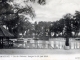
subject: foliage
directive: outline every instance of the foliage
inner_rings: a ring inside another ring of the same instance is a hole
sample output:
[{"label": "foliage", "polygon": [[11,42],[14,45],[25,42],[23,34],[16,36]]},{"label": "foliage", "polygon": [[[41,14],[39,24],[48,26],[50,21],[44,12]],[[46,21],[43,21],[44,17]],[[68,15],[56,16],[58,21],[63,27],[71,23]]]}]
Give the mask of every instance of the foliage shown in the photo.
[{"label": "foliage", "polygon": [[79,36],[78,35],[80,29],[79,24],[80,26],[80,12],[78,11],[76,11],[74,15],[72,15],[69,13],[65,15],[64,16],[64,17],[55,22],[52,23],[54,24],[50,27],[50,31],[55,33],[54,37],[55,36],[57,36],[55,35],[61,32],[64,33],[61,35],[66,36],[72,37],[73,36],[72,33],[73,31],[75,34],[75,36]]},{"label": "foliage", "polygon": [[[23,7],[23,5],[21,9],[19,6],[19,5],[13,3],[14,0],[1,0],[0,3],[0,20],[2,20],[2,21],[6,26],[10,32],[17,36],[18,36],[21,31],[23,35],[24,31],[25,33],[25,29],[26,31],[28,27],[27,27],[29,22],[30,25],[29,21],[25,21],[25,20],[29,20],[29,18],[24,16],[30,16],[32,18],[36,17],[35,16],[35,14],[32,7],[27,5],[25,6],[27,7]],[[24,0],[25,4],[26,3],[29,1],[33,2],[33,0]],[[43,3],[41,2],[45,2],[43,0],[39,0],[38,3],[41,4]],[[13,4],[12,6],[10,3],[11,1]],[[34,1],[35,3],[35,0]]]}]

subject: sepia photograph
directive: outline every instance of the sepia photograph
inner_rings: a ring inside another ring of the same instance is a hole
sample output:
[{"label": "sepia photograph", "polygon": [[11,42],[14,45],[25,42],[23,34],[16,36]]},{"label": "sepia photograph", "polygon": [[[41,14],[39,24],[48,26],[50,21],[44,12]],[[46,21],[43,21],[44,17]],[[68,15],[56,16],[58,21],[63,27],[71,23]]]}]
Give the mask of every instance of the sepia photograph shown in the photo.
[{"label": "sepia photograph", "polygon": [[[68,55],[73,54],[71,55],[80,54],[80,0],[0,0],[0,55],[34,55],[32,54],[39,55],[45,55],[43,54],[51,55],[55,54],[60,55]],[[80,59],[80,56],[76,57],[76,58]]]}]

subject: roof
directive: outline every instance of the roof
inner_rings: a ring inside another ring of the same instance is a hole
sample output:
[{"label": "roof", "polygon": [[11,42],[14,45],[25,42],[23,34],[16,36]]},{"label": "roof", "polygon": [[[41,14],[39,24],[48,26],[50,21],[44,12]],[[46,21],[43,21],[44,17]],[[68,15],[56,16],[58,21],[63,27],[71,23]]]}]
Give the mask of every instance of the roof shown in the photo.
[{"label": "roof", "polygon": [[0,26],[0,37],[5,37],[3,38],[8,37],[14,37],[14,35],[12,34],[6,29],[2,26]]}]

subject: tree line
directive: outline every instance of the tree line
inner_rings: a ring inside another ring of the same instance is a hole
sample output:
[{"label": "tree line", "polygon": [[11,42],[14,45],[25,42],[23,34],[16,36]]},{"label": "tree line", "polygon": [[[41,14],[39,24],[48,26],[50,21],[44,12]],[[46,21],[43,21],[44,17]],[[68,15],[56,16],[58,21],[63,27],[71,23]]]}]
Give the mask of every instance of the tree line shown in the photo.
[{"label": "tree line", "polygon": [[[14,34],[14,36],[19,37],[19,35],[22,35],[22,37],[34,37],[43,38],[56,37],[60,36],[63,37],[67,36],[71,37],[75,37],[79,35],[80,27],[80,12],[78,11],[76,11],[74,15],[72,15],[69,13],[65,15],[60,19],[54,22],[45,22],[41,21],[37,23],[36,21],[33,25],[31,22],[30,22],[28,17],[24,17],[27,16],[28,16],[33,19],[33,17],[34,19],[36,15],[34,10],[31,6],[27,5],[28,1],[32,2],[33,3],[37,3],[34,1],[38,1],[36,2],[41,5],[45,5],[46,4],[46,0],[23,0],[26,5],[26,7],[20,6],[19,8],[19,4],[16,4],[12,2],[15,0],[1,0],[0,3],[0,21],[4,22],[0,24],[5,25],[7,30],[9,30],[10,33]],[[14,4],[11,4],[12,3]]]},{"label": "tree line", "polygon": [[53,32],[54,32],[54,36],[57,36],[57,34],[64,37],[67,35],[70,37],[75,37],[79,36],[80,30],[80,12],[78,11],[76,11],[74,15],[72,15],[69,13],[68,13],[62,17],[62,18],[55,22],[52,23],[54,24],[50,27],[50,31]]}]

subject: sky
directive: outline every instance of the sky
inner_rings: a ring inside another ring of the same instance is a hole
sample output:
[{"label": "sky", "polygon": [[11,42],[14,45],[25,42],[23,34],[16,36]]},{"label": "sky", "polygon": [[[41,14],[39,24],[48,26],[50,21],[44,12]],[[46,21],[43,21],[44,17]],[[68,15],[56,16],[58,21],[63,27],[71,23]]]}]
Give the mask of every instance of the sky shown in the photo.
[{"label": "sky", "polygon": [[[46,0],[46,5],[40,5],[37,3],[31,4],[35,12],[36,16],[32,21],[31,19],[32,22],[37,21],[37,22],[42,21],[54,21],[58,20],[64,16],[62,15],[68,14],[66,13],[71,13],[73,15],[77,9],[77,11],[80,11],[80,0]],[[21,4],[21,0],[20,1],[18,0],[19,1],[17,2]],[[22,5],[24,5],[23,3]],[[17,1],[17,0],[16,0],[16,1]]]}]

